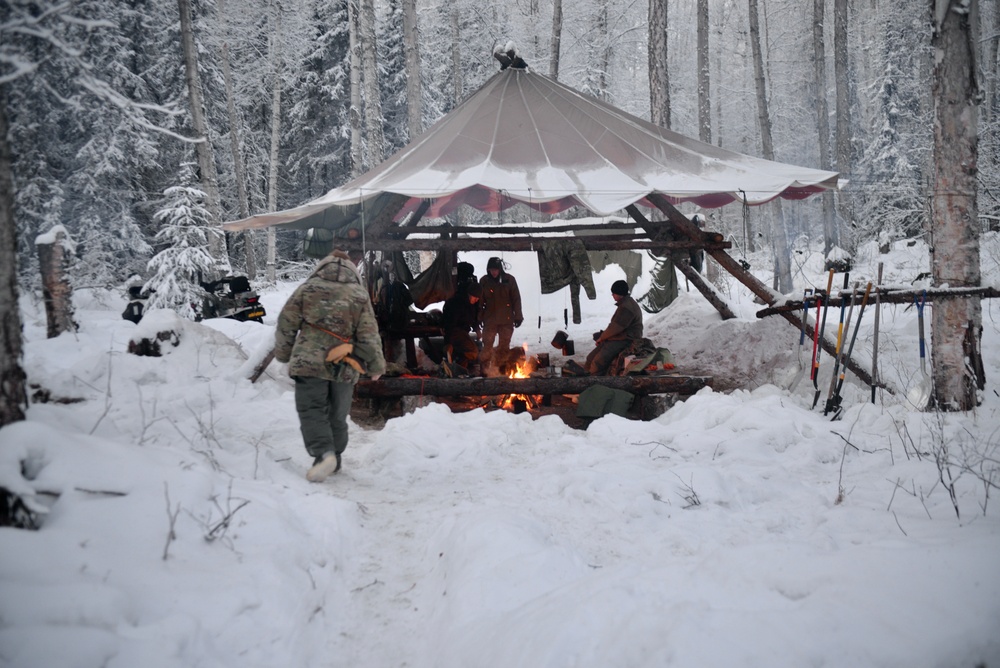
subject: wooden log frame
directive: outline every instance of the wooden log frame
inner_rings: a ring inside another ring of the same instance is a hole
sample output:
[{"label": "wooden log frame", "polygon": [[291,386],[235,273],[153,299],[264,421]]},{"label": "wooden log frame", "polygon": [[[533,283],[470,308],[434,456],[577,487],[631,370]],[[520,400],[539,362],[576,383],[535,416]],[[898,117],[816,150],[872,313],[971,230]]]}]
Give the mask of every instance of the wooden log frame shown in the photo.
[{"label": "wooden log frame", "polygon": [[[746,270],[724,250],[706,247],[706,252],[731,274],[768,305],[773,306],[785,296],[772,290]],[[677,233],[682,234],[693,240],[701,239],[704,233],[693,223],[669,202],[665,196],[654,193],[647,196],[647,200],[667,216],[667,220],[674,228]],[[865,384],[879,387],[894,395],[896,390],[881,382],[876,383],[868,372],[851,358],[845,358],[843,364]],[[801,331],[804,327],[807,336],[814,339],[814,328],[802,319],[794,312],[783,312],[777,313]],[[835,343],[830,342],[824,335],[818,343],[832,356],[837,354]]]},{"label": "wooden log frame", "polygon": [[[963,287],[961,288],[926,288],[926,295],[927,301],[932,302],[936,299],[969,297],[974,296],[981,298],[1000,298],[1000,291],[992,287]],[[881,303],[906,304],[912,303],[915,297],[919,297],[924,294],[924,289],[897,289],[884,287],[879,289],[873,289],[870,301],[874,300],[876,292]],[[772,306],[757,312],[756,317],[761,318],[786,312],[794,312],[803,309],[803,300],[787,301],[783,304]],[[827,303],[831,306],[839,306],[844,302],[845,292],[841,290],[837,296],[831,295]],[[806,304],[815,305],[816,300],[813,298],[805,300]],[[849,303],[850,294],[846,294]]]},{"label": "wooden log frame", "polygon": [[356,398],[393,398],[422,395],[435,396],[496,396],[510,394],[536,395],[577,394],[594,385],[623,390],[639,395],[674,393],[684,395],[690,395],[711,384],[712,377],[668,375],[628,375],[624,376],[566,376],[555,378],[486,378],[382,377],[378,381],[362,380],[356,385],[355,394]]},{"label": "wooden log frame", "polygon": [[[642,389],[649,378],[656,378],[661,388],[676,385],[677,389],[661,389],[654,392],[684,392],[686,387],[696,391],[708,383],[695,377],[590,377],[550,379],[495,379],[383,378],[378,381],[362,380],[355,391],[358,397],[393,397],[424,394],[438,394],[442,396],[467,396],[501,394],[531,394],[576,393],[598,382],[607,386],[628,385],[647,394],[652,392]],[[702,231],[662,195],[653,192],[646,199],[668,217],[665,222],[648,221],[633,204],[626,209],[646,232],[647,241],[636,235],[609,235],[573,237],[582,241],[588,250],[650,249],[662,254],[683,250],[702,249],[752,292],[772,308],[783,296],[772,290],[747,271],[725,251],[732,247],[720,234]],[[405,196],[397,196],[367,227],[364,239],[336,239],[338,247],[346,251],[357,251],[366,246],[373,250],[389,251],[404,250],[532,250],[540,240],[568,238],[530,236],[544,228],[509,229],[501,233],[524,233],[525,237],[495,238],[451,238],[457,230],[416,226],[430,205],[425,199],[409,219],[393,230],[389,229],[392,220],[406,201]],[[797,308],[777,308],[773,311],[810,337],[814,337],[814,328],[797,316]],[[731,310],[703,281],[692,281],[725,318],[735,317]],[[870,374],[850,357],[843,362],[862,382],[882,388],[892,394],[894,390],[881,382],[875,383]],[[408,233],[426,232],[431,230],[440,231],[445,238],[406,238]],[[819,344],[831,355],[836,355],[835,345],[823,337]],[[262,374],[270,360],[265,358],[254,372],[255,379]],[[581,387],[576,392],[556,387]],[[541,390],[531,383],[545,382]],[[571,225],[558,228],[576,228]]]},{"label": "wooden log frame", "polygon": [[[646,218],[635,205],[631,205],[625,209],[647,232],[651,236],[662,243],[658,250],[658,254],[671,253],[671,258],[675,265],[720,314],[724,320],[736,318],[735,314],[726,302],[702,276],[691,267],[688,258],[682,258],[673,251],[679,250],[671,244],[677,244],[670,232],[668,227],[660,223],[656,223]],[[702,235],[703,243],[691,242],[696,244],[698,249],[714,248],[716,243],[721,236],[713,233],[707,233],[699,231]]]},{"label": "wooden log frame", "polygon": [[[380,242],[390,228],[394,219],[409,199],[407,195],[391,194],[392,199],[387,202],[376,215],[369,219],[365,218],[362,222],[363,229],[362,236],[365,242],[364,246],[369,246],[374,243],[380,246]],[[358,247],[352,248],[341,242],[346,240],[336,239],[337,248],[345,251],[358,250],[365,250],[360,239],[355,239]],[[362,216],[364,211],[364,203],[362,203]]]},{"label": "wooden log frame", "polygon": [[691,284],[695,285],[696,289],[714,306],[724,320],[732,319],[736,318],[736,315],[731,309],[724,299],[717,293],[713,286],[706,281],[704,277],[693,268],[690,264],[690,259],[686,258],[672,258],[675,266],[679,269]]}]

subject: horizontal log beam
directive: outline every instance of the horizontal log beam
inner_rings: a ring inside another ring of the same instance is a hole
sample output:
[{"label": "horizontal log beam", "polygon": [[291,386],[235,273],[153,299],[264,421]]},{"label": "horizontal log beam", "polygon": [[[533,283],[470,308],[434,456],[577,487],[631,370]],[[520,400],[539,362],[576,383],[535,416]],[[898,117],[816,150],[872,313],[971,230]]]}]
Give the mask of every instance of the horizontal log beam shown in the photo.
[{"label": "horizontal log beam", "polygon": [[[701,249],[705,248],[720,249],[731,248],[731,243],[725,241],[709,245],[700,242],[687,240],[667,242],[649,240],[645,235],[610,235],[603,237],[552,237],[466,238],[447,239],[433,238],[409,238],[405,239],[373,238],[364,239],[364,248],[368,250],[393,251],[419,250],[484,251],[538,251],[542,242],[561,241],[568,243],[581,242],[587,250],[635,250],[648,249],[657,251]],[[363,250],[362,239],[338,239],[334,243],[339,250],[356,251]]]},{"label": "horizontal log beam", "polygon": [[437,396],[495,396],[509,394],[540,395],[565,394],[577,394],[594,385],[600,385],[641,395],[668,393],[690,395],[711,384],[712,377],[678,376],[671,375],[657,376],[628,375],[624,376],[586,376],[580,377],[566,376],[555,378],[444,378],[384,377],[376,381],[362,380],[356,386],[356,396],[360,398],[387,398],[424,395]]},{"label": "horizontal log beam", "polygon": [[[969,287],[967,288],[928,288],[926,292],[927,301],[932,302],[936,299],[973,297],[986,298],[1000,298],[1000,291],[991,287]],[[873,304],[877,291],[880,303],[905,304],[912,304],[915,297],[920,297],[923,293],[923,289],[912,289],[902,290],[887,288],[873,289],[868,303]],[[757,311],[756,316],[760,318],[785,313],[798,311],[803,308],[803,300],[797,300],[767,308]],[[832,294],[828,301],[830,306],[840,306],[844,300],[844,291]],[[805,302],[815,308],[816,298],[810,298]],[[856,299],[860,300],[860,293]]]}]

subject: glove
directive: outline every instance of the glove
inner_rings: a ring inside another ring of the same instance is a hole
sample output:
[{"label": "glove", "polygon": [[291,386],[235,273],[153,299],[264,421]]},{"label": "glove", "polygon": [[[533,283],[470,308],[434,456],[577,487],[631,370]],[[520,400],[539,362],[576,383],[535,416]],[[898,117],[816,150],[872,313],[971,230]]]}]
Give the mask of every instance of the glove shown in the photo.
[{"label": "glove", "polygon": [[350,343],[341,343],[329,349],[326,356],[326,361],[332,363],[337,363],[343,361],[345,357],[346,357],[353,352],[353,345]]},{"label": "glove", "polygon": [[523,319],[517,319],[515,320],[514,320],[513,324],[515,328],[519,328],[523,323]]}]

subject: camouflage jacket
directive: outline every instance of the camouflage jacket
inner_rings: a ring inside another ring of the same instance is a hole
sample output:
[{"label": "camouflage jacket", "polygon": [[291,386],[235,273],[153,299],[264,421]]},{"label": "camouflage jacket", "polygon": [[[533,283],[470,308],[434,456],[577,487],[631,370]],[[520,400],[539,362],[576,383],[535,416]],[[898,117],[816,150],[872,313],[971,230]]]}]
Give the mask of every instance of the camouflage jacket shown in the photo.
[{"label": "camouflage jacket", "polygon": [[319,262],[311,276],[295,290],[280,312],[275,335],[275,359],[289,364],[289,375],[320,378],[340,382],[357,383],[360,375],[348,364],[328,364],[325,359],[328,349],[343,342],[322,329],[335,333],[354,344],[354,354],[366,363],[370,375],[384,374],[385,366],[379,332],[372,305],[355,266],[342,251],[335,251]]}]

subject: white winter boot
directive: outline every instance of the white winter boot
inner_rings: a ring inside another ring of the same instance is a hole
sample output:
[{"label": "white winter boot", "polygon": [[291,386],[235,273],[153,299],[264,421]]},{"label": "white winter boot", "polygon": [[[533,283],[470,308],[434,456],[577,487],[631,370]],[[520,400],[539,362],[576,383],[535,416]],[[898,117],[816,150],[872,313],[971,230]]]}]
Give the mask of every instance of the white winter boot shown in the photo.
[{"label": "white winter boot", "polygon": [[326,452],[314,462],[314,465],[310,468],[306,474],[306,479],[311,482],[322,482],[332,474],[340,470],[341,466],[341,456],[333,452]]}]

